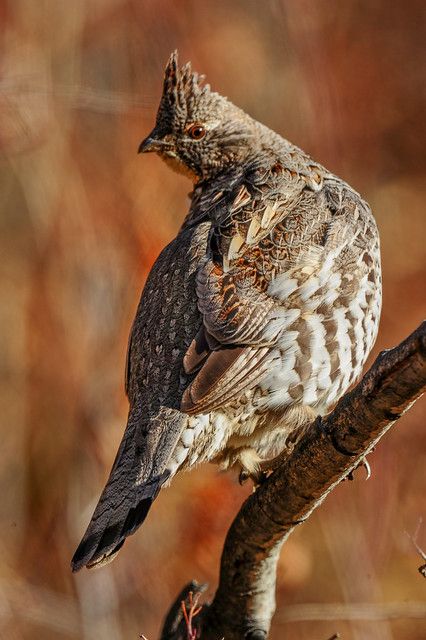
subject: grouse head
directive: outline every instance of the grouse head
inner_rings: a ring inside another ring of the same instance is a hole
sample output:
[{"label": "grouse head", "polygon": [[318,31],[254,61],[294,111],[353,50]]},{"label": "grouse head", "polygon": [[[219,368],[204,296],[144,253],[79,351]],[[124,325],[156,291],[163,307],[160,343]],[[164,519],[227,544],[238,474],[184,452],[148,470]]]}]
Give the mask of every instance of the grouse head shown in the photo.
[{"label": "grouse head", "polygon": [[192,71],[190,62],[179,68],[177,52],[172,52],[166,67],[163,90],[154,128],[140,145],[139,152],[149,152],[154,151],[177,171],[190,175],[195,181],[212,177],[228,169],[233,165],[240,165],[256,152],[258,144],[257,128],[259,124],[224,97],[212,91],[209,85],[203,83],[204,77]]}]

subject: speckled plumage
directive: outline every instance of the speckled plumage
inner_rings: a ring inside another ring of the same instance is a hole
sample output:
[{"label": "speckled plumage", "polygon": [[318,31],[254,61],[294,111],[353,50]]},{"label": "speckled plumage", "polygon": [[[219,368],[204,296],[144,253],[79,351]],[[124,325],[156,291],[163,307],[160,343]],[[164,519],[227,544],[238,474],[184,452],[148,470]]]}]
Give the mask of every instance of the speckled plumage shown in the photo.
[{"label": "speckled plumage", "polygon": [[327,412],[360,374],[377,334],[381,302],[380,254],[377,228],[369,206],[352,188],[294,146],[215,93],[186,65],[179,71],[174,53],[166,69],[163,94],[153,132],[141,145],[141,151],[155,150],[174,168],[191,176],[195,182],[189,212],[177,237],[161,252],[146,282],[129,341],[126,387],[130,405],[128,425],[108,482],[72,564],[74,570],[107,562],[142,522],[159,490],[176,472],[207,460],[218,462],[225,468],[236,464],[253,474],[259,461],[272,458],[284,450],[289,439],[306,426],[315,414]]}]

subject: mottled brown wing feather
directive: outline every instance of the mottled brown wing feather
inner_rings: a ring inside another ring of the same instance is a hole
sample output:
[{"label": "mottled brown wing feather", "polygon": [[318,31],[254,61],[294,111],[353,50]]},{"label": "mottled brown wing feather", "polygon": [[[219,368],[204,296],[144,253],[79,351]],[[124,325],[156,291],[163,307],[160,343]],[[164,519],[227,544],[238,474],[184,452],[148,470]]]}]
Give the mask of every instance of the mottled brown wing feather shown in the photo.
[{"label": "mottled brown wing feather", "polygon": [[183,364],[185,372],[188,375],[197,372],[211,353],[211,349],[208,343],[207,334],[204,327],[202,326],[195,337],[192,341],[183,359]]},{"label": "mottled brown wing feather", "polygon": [[184,393],[181,407],[184,412],[191,414],[206,413],[225,405],[241,395],[245,391],[255,386],[267,371],[267,357],[269,352],[268,348],[237,347],[233,349],[224,349],[212,353],[193,382]]},{"label": "mottled brown wing feather", "polygon": [[[200,268],[197,275],[197,286],[198,306],[203,318],[203,325],[186,352],[184,359],[184,369],[187,374],[199,371],[183,395],[181,406],[182,411],[193,414],[209,412],[228,403],[256,385],[267,370],[265,360],[269,351],[262,340],[263,331],[274,302],[264,292],[252,285],[253,271],[245,267],[244,260],[244,248],[242,240],[239,250],[239,256],[230,263],[227,256],[210,257]],[[245,279],[245,272],[249,280]]]},{"label": "mottled brown wing feather", "polygon": [[230,373],[244,350],[243,346],[211,352],[206,359],[204,364],[192,383],[184,393],[181,406],[182,410],[188,413],[199,413],[207,411],[212,399],[210,398],[215,397],[215,390],[220,384],[221,390],[229,377]]},{"label": "mottled brown wing feather", "polygon": [[[192,414],[209,412],[230,402],[260,382],[268,366],[271,345],[265,337],[273,338],[266,330],[277,307],[277,300],[268,293],[268,285],[259,262],[253,268],[253,257],[256,253],[256,242],[251,228],[259,213],[255,205],[248,199],[247,190],[240,189],[237,195],[238,204],[241,199],[252,206],[250,216],[242,215],[243,221],[248,217],[248,229],[242,233],[243,226],[235,218],[229,227],[229,235],[221,242],[216,242],[215,255],[211,255],[198,270],[196,284],[199,308],[203,319],[203,325],[184,357],[185,372],[197,374],[183,395],[181,409]],[[323,212],[323,227],[317,238],[288,260],[282,260],[276,268],[275,278],[282,270],[297,283],[303,283],[308,274],[320,269],[327,256],[337,247],[345,247],[353,236],[353,205],[348,215],[340,200],[337,208],[338,214],[333,216],[329,208],[333,206],[328,194],[317,195],[308,189],[302,196],[295,188],[291,198],[284,198],[282,202],[269,205],[266,211],[261,210],[263,218],[256,227],[260,240],[264,238],[263,230],[273,234],[274,224],[282,221],[284,209],[288,228],[292,228],[290,218],[310,214],[306,212],[312,207]],[[300,237],[315,231],[306,224],[297,226]],[[235,203],[230,202],[229,211],[235,210]],[[342,255],[335,260],[348,260],[347,249],[346,258]],[[302,243],[297,236],[293,244]],[[352,268],[350,277],[356,278]],[[217,343],[212,346],[212,339]]]}]

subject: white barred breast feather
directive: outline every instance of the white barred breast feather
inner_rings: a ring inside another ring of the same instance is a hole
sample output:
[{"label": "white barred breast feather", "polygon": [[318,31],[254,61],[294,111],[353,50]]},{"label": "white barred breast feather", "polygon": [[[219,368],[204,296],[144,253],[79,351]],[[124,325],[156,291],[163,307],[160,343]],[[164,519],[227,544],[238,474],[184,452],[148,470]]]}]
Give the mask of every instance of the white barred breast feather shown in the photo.
[{"label": "white barred breast feather", "polygon": [[377,277],[378,249],[373,259],[370,252],[355,252],[347,242],[327,253],[325,248],[312,248],[302,255],[298,264],[273,280],[267,292],[281,304],[271,314],[271,318],[265,329],[265,338],[276,344],[272,354],[271,369],[260,385],[267,393],[260,402],[270,408],[286,407],[296,402],[314,407],[323,412],[338,399],[359,376],[377,335],[381,304],[381,289]]},{"label": "white barred breast feather", "polygon": [[[267,289],[260,312],[256,314],[256,300],[252,299],[247,308],[253,317],[262,320],[263,328],[257,339],[259,345],[245,348],[237,363],[244,357],[249,362],[257,352],[259,378],[254,386],[247,383],[246,389],[233,402],[225,403],[206,414],[192,416],[181,438],[177,456],[182,467],[191,466],[202,461],[216,459],[225,469],[243,456],[247,467],[247,449],[252,448],[260,458],[270,457],[282,450],[285,439],[294,429],[312,420],[315,415],[326,413],[358,378],[377,336],[381,305],[380,257],[377,230],[368,207],[360,200],[360,208],[352,207],[350,218],[336,216],[323,246],[312,246],[302,249],[291,265],[273,278]],[[188,431],[200,433],[187,447]],[[244,366],[238,364],[239,377],[244,381]],[[207,300],[201,300],[200,306],[210,312]],[[180,466],[174,457],[173,470]]]}]

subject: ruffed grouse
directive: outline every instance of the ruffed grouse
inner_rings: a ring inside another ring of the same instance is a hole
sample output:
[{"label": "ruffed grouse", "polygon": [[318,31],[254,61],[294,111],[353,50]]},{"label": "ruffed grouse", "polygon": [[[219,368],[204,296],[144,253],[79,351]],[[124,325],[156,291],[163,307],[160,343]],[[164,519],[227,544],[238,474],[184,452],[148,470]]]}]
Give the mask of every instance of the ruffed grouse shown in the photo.
[{"label": "ruffed grouse", "polygon": [[381,281],[378,231],[369,206],[351,187],[286,140],[210,89],[188,64],[179,69],[176,52],[169,59],[165,73],[163,93],[153,131],[140,145],[139,152],[156,151],[171,167],[193,178],[194,186],[189,211],[176,238],[161,252],[147,279],[130,336],[126,375],[126,389],[130,405],[127,427],[107,483],[86,532],[72,560],[72,570],[103,564],[114,556],[126,538],[142,523],[161,487],[179,471],[205,461],[216,461],[224,468],[235,465],[255,478],[260,462],[274,458],[318,414],[325,413],[359,376],[377,335],[381,303]]}]

